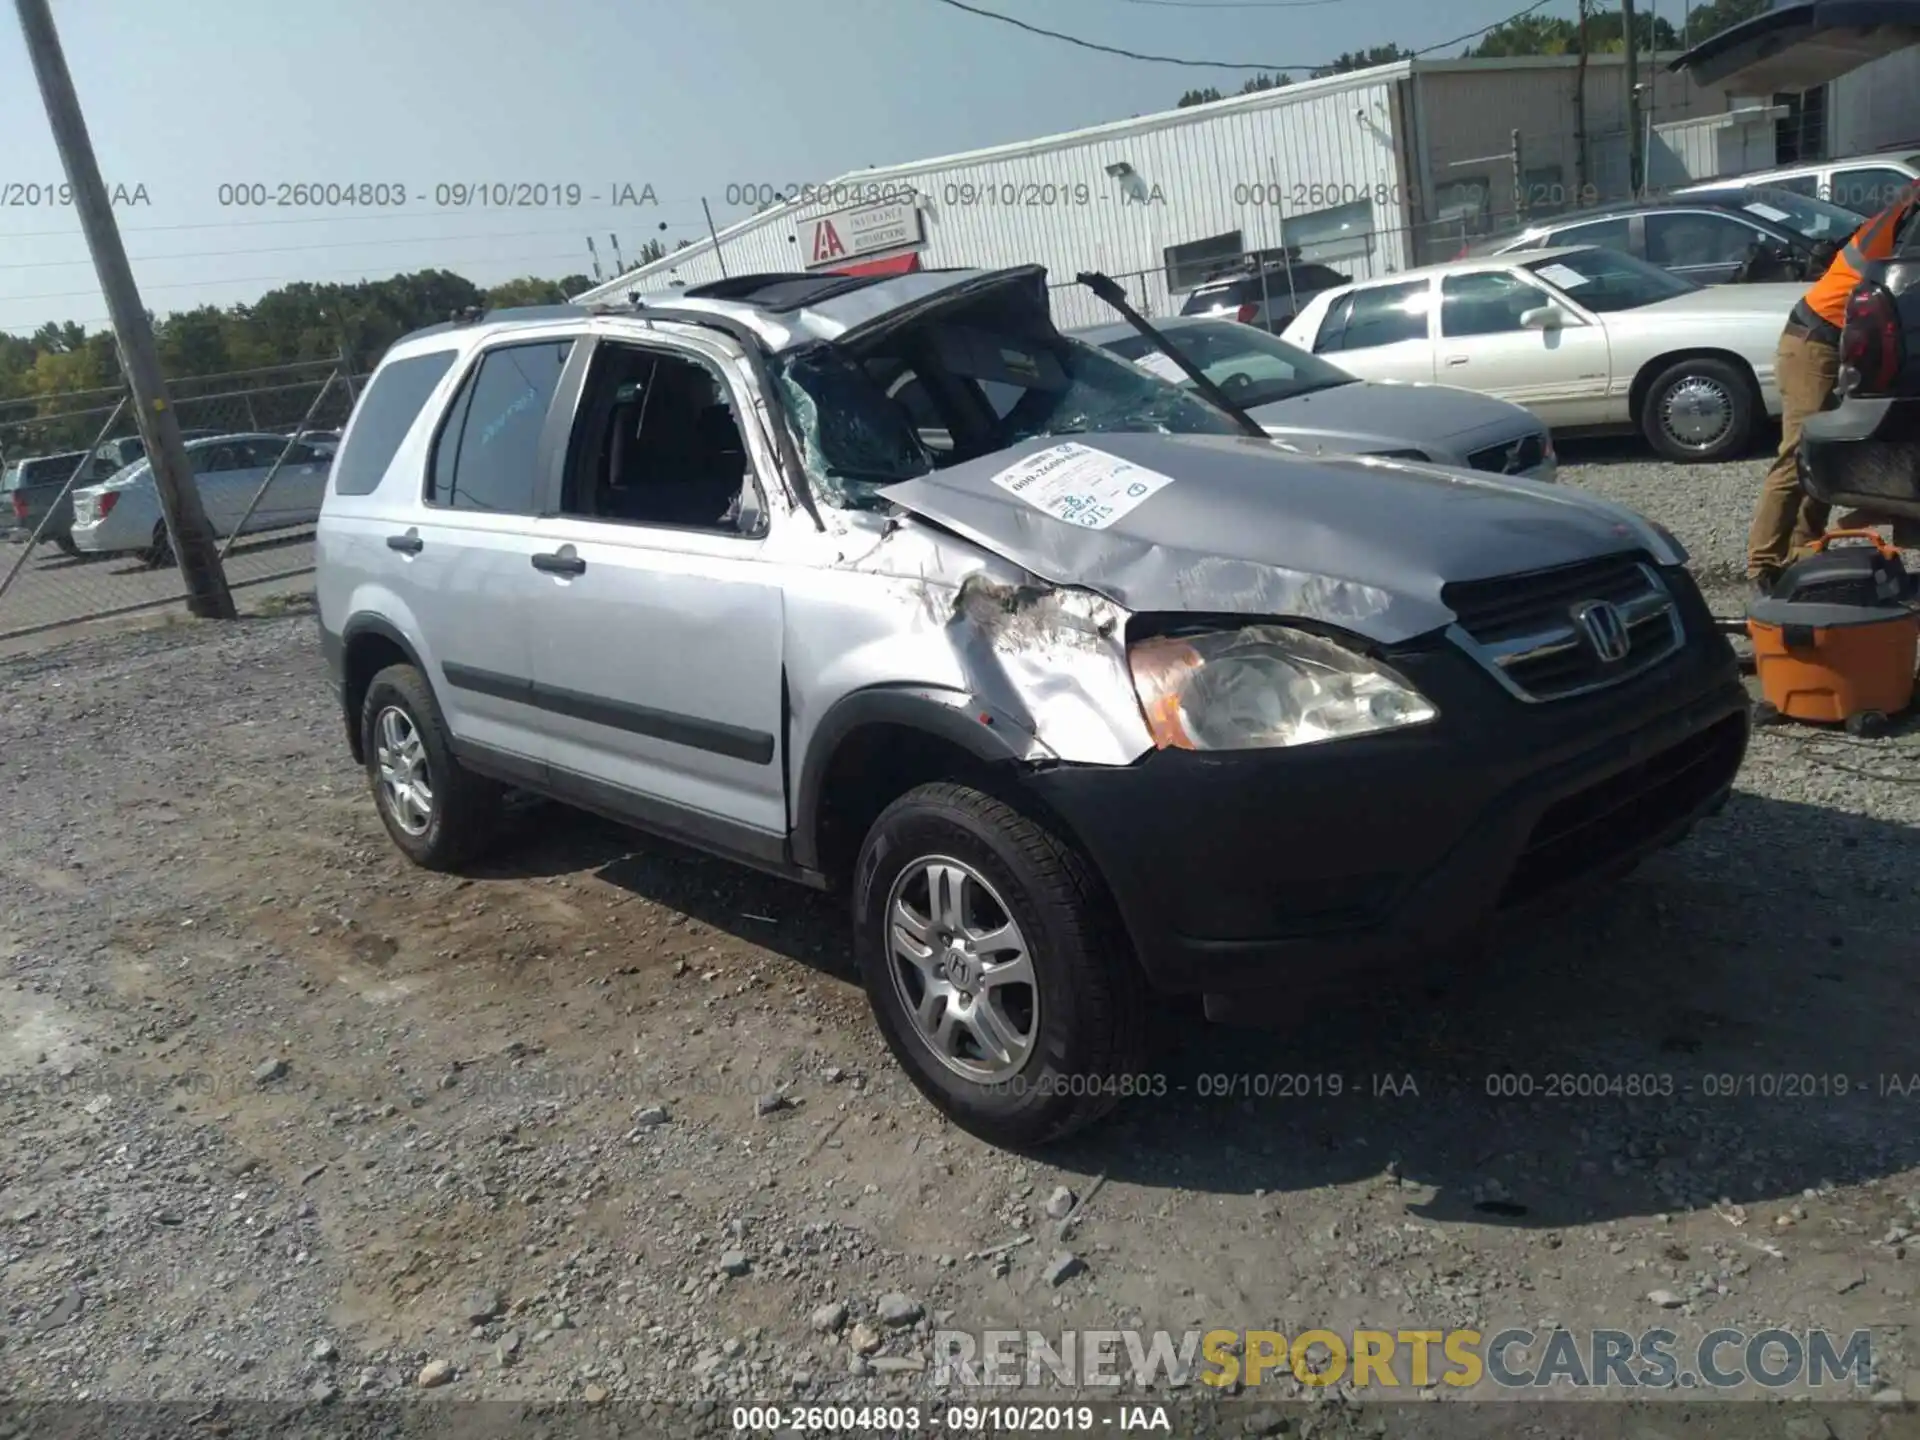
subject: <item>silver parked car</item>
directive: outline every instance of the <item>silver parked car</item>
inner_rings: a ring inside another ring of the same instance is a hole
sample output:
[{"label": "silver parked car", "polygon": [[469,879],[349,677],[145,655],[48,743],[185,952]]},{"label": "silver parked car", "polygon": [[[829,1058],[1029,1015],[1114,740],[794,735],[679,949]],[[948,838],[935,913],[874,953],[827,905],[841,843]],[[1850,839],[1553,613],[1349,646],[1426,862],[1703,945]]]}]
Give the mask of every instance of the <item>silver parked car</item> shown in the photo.
[{"label": "silver parked car", "polygon": [[[329,455],[287,436],[259,433],[238,433],[189,441],[185,446],[209,520],[216,535],[226,536],[238,525],[247,533],[313,523],[318,517],[331,462]],[[171,551],[150,464],[142,458],[99,483],[74,491],[73,543],[83,553],[138,553],[152,564],[164,563]],[[246,513],[277,460],[281,465],[274,483],[250,514]]]},{"label": "silver parked car", "polygon": [[[1329,362],[1252,327],[1218,319],[1178,317],[1158,321],[1155,328],[1273,436],[1291,448],[1315,454],[1348,453],[1430,462],[1552,481],[1557,464],[1550,434],[1542,423],[1520,405],[1450,386],[1361,380]],[[1074,331],[1074,338],[1098,345],[1172,382],[1194,387],[1178,366],[1128,323]]]},{"label": "silver parked car", "polygon": [[[350,745],[393,842],[423,867],[458,868],[493,838],[507,786],[552,796],[850,899],[854,949],[880,1030],[916,1086],[960,1124],[999,1143],[1032,1144],[1072,1131],[1155,1082],[1141,1067],[1152,995],[1198,994],[1216,1018],[1292,1003],[1314,974],[1357,988],[1375,966],[1450,962],[1500,915],[1570,887],[1587,893],[1722,803],[1747,747],[1747,694],[1673,537],[1627,509],[1553,484],[1407,462],[1287,453],[1242,411],[1056,332],[1042,267],[878,277],[751,275],[604,307],[505,312],[414,333],[386,353],[348,424],[316,535],[318,618]],[[922,384],[949,444],[935,454],[893,391],[908,374]]]}]

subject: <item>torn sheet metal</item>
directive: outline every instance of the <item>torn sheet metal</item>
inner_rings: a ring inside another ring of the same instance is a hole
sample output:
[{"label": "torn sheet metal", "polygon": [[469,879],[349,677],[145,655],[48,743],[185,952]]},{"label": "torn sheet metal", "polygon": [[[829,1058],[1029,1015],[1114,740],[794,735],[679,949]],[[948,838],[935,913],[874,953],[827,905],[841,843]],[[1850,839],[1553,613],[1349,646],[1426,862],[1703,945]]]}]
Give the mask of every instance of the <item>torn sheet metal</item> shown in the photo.
[{"label": "torn sheet metal", "polygon": [[1060,443],[1057,438],[1038,440],[883,489],[879,494],[1057,585],[1085,587],[1134,612],[1227,612],[1241,615],[1310,618],[1390,645],[1442,628],[1455,617],[1439,598],[1443,583],[1545,568],[1661,543],[1651,529],[1625,512],[1544,486],[1477,473],[1331,457],[1300,457],[1251,438],[1110,432],[1075,443],[1173,479],[1101,529],[1075,524],[1019,499],[994,478]]}]

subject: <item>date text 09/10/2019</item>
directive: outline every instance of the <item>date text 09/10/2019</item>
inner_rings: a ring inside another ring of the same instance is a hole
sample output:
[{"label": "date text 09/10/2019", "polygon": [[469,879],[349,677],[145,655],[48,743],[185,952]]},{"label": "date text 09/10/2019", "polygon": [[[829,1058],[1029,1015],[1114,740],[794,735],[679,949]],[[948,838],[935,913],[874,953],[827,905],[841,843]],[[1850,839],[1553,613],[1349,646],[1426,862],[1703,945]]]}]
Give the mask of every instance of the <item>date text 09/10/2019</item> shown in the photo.
[{"label": "date text 09/10/2019", "polygon": [[472,180],[416,186],[401,182],[252,181],[223,183],[217,187],[215,201],[221,207],[263,209],[393,209],[411,204],[430,205],[442,209],[575,209],[585,207],[631,208],[658,207],[661,203],[652,184],[619,180],[594,183],[538,181]]}]

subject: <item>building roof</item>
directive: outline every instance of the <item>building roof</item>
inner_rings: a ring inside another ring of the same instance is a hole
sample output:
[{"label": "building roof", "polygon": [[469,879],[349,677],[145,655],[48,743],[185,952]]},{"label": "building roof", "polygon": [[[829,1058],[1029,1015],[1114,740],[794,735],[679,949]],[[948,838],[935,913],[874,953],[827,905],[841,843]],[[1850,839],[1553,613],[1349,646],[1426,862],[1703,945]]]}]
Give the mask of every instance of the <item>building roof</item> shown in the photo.
[{"label": "building roof", "polygon": [[[824,192],[881,190],[931,173],[972,167],[1100,141],[1110,141],[1198,123],[1226,113],[1282,108],[1310,99],[1425,73],[1486,72],[1573,69],[1580,63],[1576,55],[1479,58],[1418,58],[1296,82],[1272,89],[1123,119],[1050,135],[902,163],[847,172],[816,188]],[[823,213],[819,200],[805,196],[758,212],[652,262],[635,267],[574,297],[582,303],[625,293],[641,280],[668,273],[686,260],[711,253],[720,244],[802,213]],[[1624,65],[1623,55],[1590,55],[1588,68]],[[1655,65],[1677,58],[1680,52],[1660,52],[1650,58]]]}]

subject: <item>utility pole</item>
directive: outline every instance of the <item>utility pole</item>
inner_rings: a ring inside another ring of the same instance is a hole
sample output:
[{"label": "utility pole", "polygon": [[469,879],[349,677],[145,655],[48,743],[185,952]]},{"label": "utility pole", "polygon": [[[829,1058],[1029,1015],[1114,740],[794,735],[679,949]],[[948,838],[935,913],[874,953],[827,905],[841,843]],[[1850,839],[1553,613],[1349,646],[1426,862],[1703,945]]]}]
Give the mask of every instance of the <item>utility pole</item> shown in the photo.
[{"label": "utility pole", "polygon": [[1585,204],[1588,179],[1588,165],[1586,88],[1589,36],[1587,21],[1589,0],[1578,0],[1578,37],[1579,53],[1574,81],[1576,191],[1578,204]]},{"label": "utility pole", "polygon": [[717,266],[723,278],[728,275],[717,232],[707,199],[703,195],[702,203]]},{"label": "utility pole", "polygon": [[1622,0],[1626,98],[1626,122],[1628,145],[1630,190],[1635,197],[1640,195],[1643,182],[1643,161],[1639,115],[1639,92],[1634,0]]},{"label": "utility pole", "polygon": [[46,0],[16,0],[17,12],[50,123],[73,194],[74,203],[108,307],[163,514],[184,583],[190,613],[200,618],[233,619],[235,608],[161,372],[149,314],[142,305]]}]

